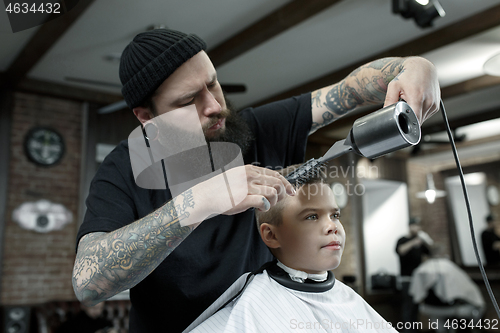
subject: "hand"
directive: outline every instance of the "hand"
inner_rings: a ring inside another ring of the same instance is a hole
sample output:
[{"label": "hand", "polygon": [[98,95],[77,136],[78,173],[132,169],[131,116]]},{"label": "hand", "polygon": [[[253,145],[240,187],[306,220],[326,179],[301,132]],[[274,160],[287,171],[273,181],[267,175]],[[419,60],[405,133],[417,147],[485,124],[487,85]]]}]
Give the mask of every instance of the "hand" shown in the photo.
[{"label": "hand", "polygon": [[439,111],[441,94],[436,69],[430,61],[420,57],[409,57],[403,63],[403,70],[389,83],[385,100],[384,107],[397,103],[401,99],[405,100],[417,115],[420,125],[438,111]]},{"label": "hand", "polygon": [[[247,165],[233,168],[220,175],[200,184],[204,188],[206,200],[211,200],[211,211],[216,214],[233,215],[242,212],[253,207],[264,211],[268,210],[287,195],[295,195],[295,191],[292,185],[280,174],[276,171],[252,165]],[[228,189],[227,184],[229,184],[230,192]]]}]

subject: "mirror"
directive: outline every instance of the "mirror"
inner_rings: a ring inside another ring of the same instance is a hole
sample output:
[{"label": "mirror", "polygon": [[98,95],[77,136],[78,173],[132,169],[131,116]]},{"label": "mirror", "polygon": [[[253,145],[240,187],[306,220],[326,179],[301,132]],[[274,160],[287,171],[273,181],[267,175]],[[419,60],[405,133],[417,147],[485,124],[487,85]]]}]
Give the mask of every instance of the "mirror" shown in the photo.
[{"label": "mirror", "polygon": [[[448,202],[451,213],[451,219],[454,224],[459,251],[457,259],[461,259],[462,266],[478,266],[473,248],[470,231],[468,215],[462,190],[462,187],[459,176],[454,176],[445,178],[445,185],[448,196]],[[486,196],[486,176],[484,172],[467,173],[464,176],[470,203],[476,240],[481,260],[484,261],[485,259],[482,247],[481,234],[486,228],[485,218],[489,213],[488,202]]]},{"label": "mirror", "polygon": [[395,250],[397,242],[401,237],[409,233],[408,220],[409,222],[409,214],[407,185],[401,182],[384,180],[375,180],[361,179],[360,181],[366,191],[362,197],[363,207],[363,232],[364,246],[366,291],[369,293],[374,293],[371,284],[371,276],[379,272],[383,272],[389,274],[398,276],[400,272],[399,259]]}]

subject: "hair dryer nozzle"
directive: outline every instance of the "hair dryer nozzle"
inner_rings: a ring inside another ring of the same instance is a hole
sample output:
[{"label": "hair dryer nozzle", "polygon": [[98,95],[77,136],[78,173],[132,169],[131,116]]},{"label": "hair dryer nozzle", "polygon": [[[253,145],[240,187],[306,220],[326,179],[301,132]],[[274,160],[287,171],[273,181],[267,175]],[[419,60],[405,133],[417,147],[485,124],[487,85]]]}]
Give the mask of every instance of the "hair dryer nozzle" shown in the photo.
[{"label": "hair dryer nozzle", "polygon": [[354,150],[363,156],[372,159],[406,147],[418,144],[421,137],[421,131],[419,122],[414,112],[406,102],[400,101],[356,120],[349,134],[350,140]]}]

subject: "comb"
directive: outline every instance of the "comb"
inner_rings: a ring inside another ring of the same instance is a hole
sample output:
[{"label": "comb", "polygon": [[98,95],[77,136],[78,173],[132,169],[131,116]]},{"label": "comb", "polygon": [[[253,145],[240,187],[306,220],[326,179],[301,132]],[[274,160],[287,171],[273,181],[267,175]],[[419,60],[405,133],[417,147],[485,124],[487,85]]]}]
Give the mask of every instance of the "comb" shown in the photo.
[{"label": "comb", "polygon": [[319,177],[322,171],[326,167],[327,162],[348,152],[353,150],[350,140],[348,135],[348,138],[343,140],[337,141],[325,154],[325,155],[317,159],[313,158],[309,160],[303,164],[301,166],[285,177],[293,186],[299,187],[310,180]]}]

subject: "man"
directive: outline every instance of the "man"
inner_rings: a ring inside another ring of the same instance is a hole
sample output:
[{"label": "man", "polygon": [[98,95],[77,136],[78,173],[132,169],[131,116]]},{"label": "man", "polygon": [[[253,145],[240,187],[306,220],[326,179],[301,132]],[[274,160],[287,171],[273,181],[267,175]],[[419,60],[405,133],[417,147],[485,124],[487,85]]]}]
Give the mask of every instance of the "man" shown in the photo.
[{"label": "man", "polygon": [[[207,141],[236,141],[244,150],[244,165],[227,171],[236,179],[245,179],[237,186],[230,187],[244,197],[235,207],[228,210],[224,205],[219,181],[211,179],[196,185],[173,198],[165,192],[141,189],[134,183],[126,143],[120,144],[104,162],[93,180],[87,202],[87,213],[78,235],[78,248],[73,275],[73,285],[78,298],[87,304],[95,304],[123,290],[131,288],[130,332],[181,331],[207,307],[243,273],[257,268],[271,258],[255,227],[253,208],[267,210],[287,195],[294,195],[293,187],[277,172],[264,166],[282,167],[303,162],[307,136],[320,127],[330,123],[357,106],[383,102],[387,105],[397,102],[399,98],[405,99],[422,122],[438,110],[440,94],[436,71],[431,63],[421,58],[392,58],[376,61],[359,68],[340,82],[307,94],[235,114],[228,109],[214,68],[205,51],[206,45],[199,37],[165,29],[159,29],[137,35],[123,52],[120,67],[120,77],[123,84],[122,92],[129,106],[143,125],[152,118],[194,104]],[[222,214],[203,222],[207,215]]]},{"label": "man", "polygon": [[493,214],[490,214],[486,217],[487,227],[482,233],[481,237],[482,241],[483,249],[486,259],[486,264],[489,266],[496,265],[500,264],[500,237],[496,234],[495,229],[495,218]]},{"label": "man", "polygon": [[[424,255],[430,255],[430,248],[433,244],[432,240],[426,233],[422,231],[419,218],[414,217],[409,220],[409,227],[410,231],[408,236],[405,236],[399,239],[396,246],[396,251],[400,259],[400,265],[402,289],[402,321],[414,325],[418,320],[418,304],[415,304],[412,297],[409,292],[411,277],[414,271],[421,263]],[[411,332],[416,330],[407,330]]]}]

